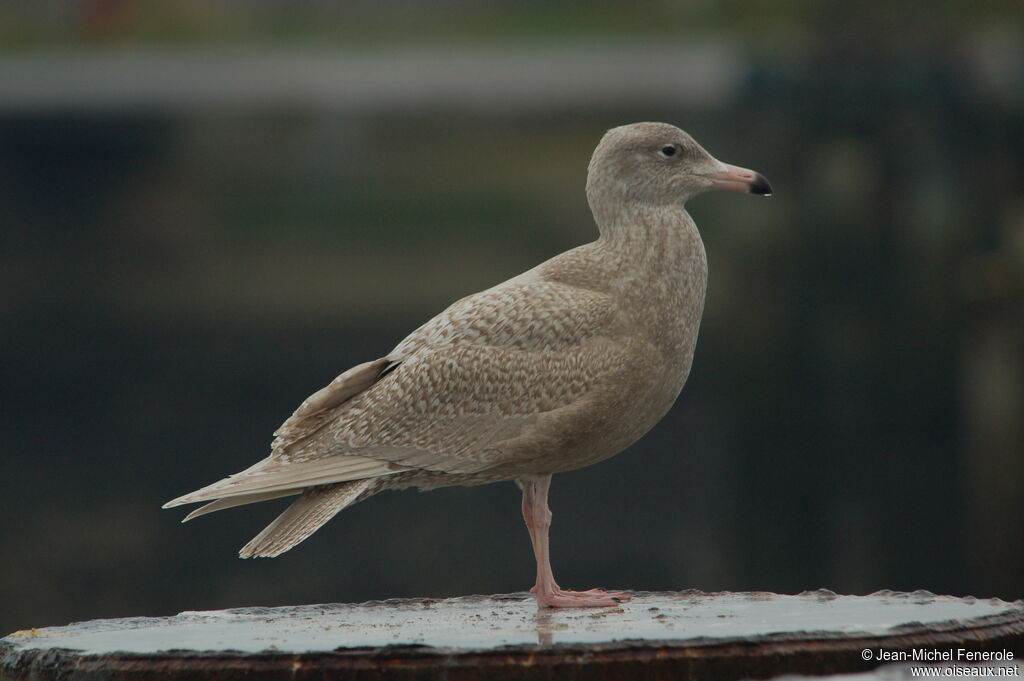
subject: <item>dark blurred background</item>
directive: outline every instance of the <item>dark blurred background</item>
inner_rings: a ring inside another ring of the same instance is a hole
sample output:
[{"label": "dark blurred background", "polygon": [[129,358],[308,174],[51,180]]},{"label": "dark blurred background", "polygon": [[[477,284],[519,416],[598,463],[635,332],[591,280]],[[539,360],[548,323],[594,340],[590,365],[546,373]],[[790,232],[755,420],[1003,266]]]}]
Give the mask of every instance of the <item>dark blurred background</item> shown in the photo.
[{"label": "dark blurred background", "polygon": [[239,561],[235,552],[283,508],[285,501],[227,511],[181,527],[182,510],[160,511],[162,502],[245,467],[268,454],[270,434],[301,400],[352,364],[378,357],[445,305],[596,236],[583,191],[588,156],[606,128],[638,120],[666,120],[687,129],[719,159],[763,171],[778,192],[770,201],[715,193],[690,202],[710,255],[709,296],[692,377],[676,407],[648,437],[611,461],[554,479],[553,556],[559,582],[570,587],[869,592],[884,588],[1019,598],[1024,593],[1024,14],[1019,3],[702,0],[698,2],[326,1],[17,0],[0,4],[0,394],[4,465],[0,483],[0,632],[82,619],[240,606],[516,591],[532,585],[532,558],[514,485],[383,494],[345,512],[297,549],[275,560]]}]

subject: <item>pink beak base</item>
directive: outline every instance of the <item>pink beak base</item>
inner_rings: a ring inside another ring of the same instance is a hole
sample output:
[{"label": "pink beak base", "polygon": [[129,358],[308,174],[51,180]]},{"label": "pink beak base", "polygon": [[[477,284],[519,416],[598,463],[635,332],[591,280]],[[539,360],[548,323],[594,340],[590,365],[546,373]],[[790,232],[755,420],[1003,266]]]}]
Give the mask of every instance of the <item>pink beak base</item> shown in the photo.
[{"label": "pink beak base", "polygon": [[768,196],[772,194],[772,189],[770,184],[764,176],[752,170],[725,164],[726,170],[721,173],[710,175],[712,188]]}]

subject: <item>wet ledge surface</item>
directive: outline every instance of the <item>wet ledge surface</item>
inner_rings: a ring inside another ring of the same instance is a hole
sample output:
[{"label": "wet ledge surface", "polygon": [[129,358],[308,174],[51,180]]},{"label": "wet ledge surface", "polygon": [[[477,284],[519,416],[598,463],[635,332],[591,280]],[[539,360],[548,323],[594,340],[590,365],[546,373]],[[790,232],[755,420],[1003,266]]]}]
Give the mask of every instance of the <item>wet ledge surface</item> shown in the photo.
[{"label": "wet ledge surface", "polygon": [[848,672],[872,668],[881,662],[861,659],[863,648],[898,650],[924,646],[943,649],[1012,650],[1024,656],[1024,603],[915,593],[880,592],[866,596],[841,596],[825,590],[795,595],[689,591],[637,594],[619,607],[606,609],[539,610],[527,594],[431,599],[405,599],[353,604],[335,604],[188,612],[171,617],[143,617],[94,621],[16,632],[0,641],[0,678],[48,679],[71,674],[77,679],[156,678],[316,678],[328,672],[342,678],[470,679],[475,678],[651,678],[666,674],[712,674],[717,678],[767,678],[778,674]]}]

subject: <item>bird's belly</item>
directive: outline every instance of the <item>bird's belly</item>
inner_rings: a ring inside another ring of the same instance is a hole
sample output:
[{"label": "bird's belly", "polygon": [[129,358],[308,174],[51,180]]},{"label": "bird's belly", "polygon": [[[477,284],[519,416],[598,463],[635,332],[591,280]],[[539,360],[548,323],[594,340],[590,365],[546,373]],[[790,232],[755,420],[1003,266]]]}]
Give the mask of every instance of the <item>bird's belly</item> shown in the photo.
[{"label": "bird's belly", "polygon": [[675,308],[683,312],[674,318],[659,320],[661,335],[654,344],[654,351],[640,364],[656,368],[646,370],[646,380],[638,382],[633,389],[614,396],[598,410],[599,416],[593,423],[592,433],[580,446],[576,456],[569,457],[578,463],[561,470],[569,470],[601,461],[617,454],[637,441],[653,428],[668,412],[682,391],[690,372],[695,350],[702,308],[702,297],[695,300],[685,300]]},{"label": "bird's belly", "polygon": [[663,364],[644,381],[636,383],[632,389],[603,395],[585,410],[567,416],[559,426],[566,436],[538,457],[538,462],[544,462],[552,473],[572,470],[590,465],[614,456],[634,443],[653,428],[665,415],[675,402],[688,376],[692,354],[692,349],[676,361]]},{"label": "bird's belly", "polygon": [[591,436],[575,448],[574,456],[567,456],[567,465],[560,470],[570,470],[600,462],[619,453],[640,439],[656,425],[668,412],[680,392],[683,382],[679,381],[675,386],[665,385],[630,404],[626,404],[612,416],[597,424]]}]

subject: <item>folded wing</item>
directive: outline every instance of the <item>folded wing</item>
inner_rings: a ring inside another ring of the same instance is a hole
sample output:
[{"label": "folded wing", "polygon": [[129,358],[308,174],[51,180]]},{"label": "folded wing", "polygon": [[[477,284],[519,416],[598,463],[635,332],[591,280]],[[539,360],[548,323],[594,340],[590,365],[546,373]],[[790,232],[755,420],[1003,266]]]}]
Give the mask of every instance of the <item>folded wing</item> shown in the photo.
[{"label": "folded wing", "polygon": [[169,502],[165,507],[212,500],[192,516],[237,505],[301,492],[305,488],[392,475],[414,469],[453,474],[475,473],[507,461],[502,443],[521,438],[548,413],[580,401],[595,384],[622,364],[618,346],[606,336],[616,316],[611,300],[601,293],[547,282],[508,283],[461,300],[409,336],[388,356],[353,367],[307,399],[277,431],[270,457],[237,474]]}]

